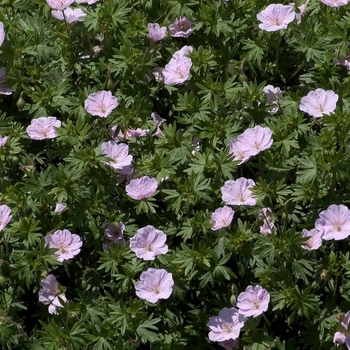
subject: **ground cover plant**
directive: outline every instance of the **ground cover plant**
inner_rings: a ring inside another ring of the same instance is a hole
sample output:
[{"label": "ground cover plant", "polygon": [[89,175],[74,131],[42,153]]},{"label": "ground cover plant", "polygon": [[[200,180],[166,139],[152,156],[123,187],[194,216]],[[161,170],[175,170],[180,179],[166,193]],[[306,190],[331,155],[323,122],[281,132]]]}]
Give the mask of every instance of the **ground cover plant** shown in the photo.
[{"label": "ground cover plant", "polygon": [[276,349],[280,350],[350,348],[350,255],[348,247],[350,232],[349,186],[350,132],[349,28],[350,6],[346,0],[271,3],[263,0],[1,0],[0,5],[0,242],[0,341],[2,349]]}]

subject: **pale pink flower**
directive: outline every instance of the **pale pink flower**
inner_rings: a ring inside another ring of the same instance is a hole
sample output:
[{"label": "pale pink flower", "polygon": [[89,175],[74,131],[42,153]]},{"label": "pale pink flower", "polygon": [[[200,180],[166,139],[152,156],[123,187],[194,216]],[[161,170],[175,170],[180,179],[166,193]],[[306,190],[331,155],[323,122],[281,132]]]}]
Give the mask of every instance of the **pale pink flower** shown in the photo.
[{"label": "pale pink flower", "polygon": [[314,91],[310,91],[307,95],[302,98],[299,107],[300,110],[303,111],[316,118],[322,117],[324,114],[328,115],[334,112],[336,108],[336,104],[338,100],[339,96],[331,90],[324,91],[326,90],[319,88]]},{"label": "pale pink flower", "polygon": [[131,180],[129,185],[126,186],[126,191],[128,196],[132,198],[132,199],[139,200],[145,199],[151,197],[155,192],[157,190],[158,184],[157,180],[153,178],[151,178],[147,176],[144,176],[139,179],[135,179]]},{"label": "pale pink flower", "polygon": [[167,84],[175,83],[176,84],[182,83],[188,79],[192,65],[192,61],[188,56],[189,53],[193,51],[192,47],[188,46],[184,46],[181,50],[176,51],[173,55],[172,59],[171,59],[162,72],[164,79],[164,83]]},{"label": "pale pink flower", "polygon": [[165,243],[167,238],[164,232],[160,230],[156,229],[153,226],[149,225],[145,227],[138,230],[135,236],[130,239],[130,249],[135,253],[138,258],[145,260],[154,260],[157,255],[164,254],[168,253],[168,247]]},{"label": "pale pink flower", "polygon": [[179,84],[184,82],[188,79],[192,65],[192,62],[190,58],[186,57],[180,57],[182,58],[175,59],[171,59],[170,61],[165,67],[162,73],[164,77],[164,83],[167,84]]},{"label": "pale pink flower", "polygon": [[173,279],[172,274],[163,269],[148,268],[148,270],[141,273],[140,280],[135,284],[136,294],[141,299],[149,301],[151,303],[156,303],[160,299],[168,299],[171,295],[174,283]]},{"label": "pale pink flower", "polygon": [[223,187],[221,187],[222,198],[225,203],[231,205],[243,205],[254,206],[258,200],[250,189],[255,186],[255,182],[253,180],[244,178],[243,177],[236,180],[237,181],[231,180],[226,181]]},{"label": "pale pink flower", "polygon": [[331,7],[338,7],[343,6],[348,4],[349,0],[321,0],[321,2]]},{"label": "pale pink flower", "polygon": [[244,326],[245,318],[242,314],[239,313],[237,309],[233,308],[224,308],[220,311],[218,316],[210,317],[209,321],[207,325],[210,329],[209,335],[209,339],[212,341],[222,342],[230,339],[234,340],[238,338],[240,333],[240,329]]},{"label": "pale pink flower", "polygon": [[267,104],[271,104],[275,102],[279,101],[283,94],[279,87],[275,87],[271,85],[268,85],[263,88],[264,95],[265,94],[267,100],[266,102]]},{"label": "pale pink flower", "polygon": [[109,130],[112,137],[114,141],[119,142],[124,139],[128,139],[140,137],[144,137],[148,135],[149,131],[150,130],[140,129],[142,128],[132,129],[126,129],[124,133],[120,130],[117,135],[115,135],[116,129],[117,131],[117,126],[114,126],[109,129]]},{"label": "pale pink flower", "polygon": [[267,290],[258,285],[255,286],[249,285],[244,292],[240,293],[237,299],[237,307],[242,315],[247,317],[251,316],[256,317],[258,316],[267,310],[270,299],[270,295]]},{"label": "pale pink flower", "polygon": [[0,137],[0,148],[2,148],[6,143],[8,139],[8,137],[6,136],[3,138]]},{"label": "pale pink flower", "polygon": [[52,9],[57,10],[63,10],[69,6],[75,1],[73,0],[46,0],[47,3]]},{"label": "pale pink flower", "polygon": [[52,10],[51,13],[53,17],[62,21],[66,21],[68,23],[73,23],[83,21],[83,17],[87,16],[86,15],[86,14],[83,10],[79,9],[73,9],[69,7],[62,11],[60,10]]},{"label": "pale pink flower", "polygon": [[320,234],[324,240],[332,240],[330,239],[341,240],[347,238],[350,234],[350,210],[344,205],[333,205],[335,204],[329,206],[327,210],[321,212],[319,216],[315,223],[315,227],[320,233]]},{"label": "pale pink flower", "polygon": [[81,4],[86,4],[90,5],[94,4],[100,0],[75,0],[76,3]]},{"label": "pale pink flower", "polygon": [[4,27],[4,25],[1,21],[0,24],[0,46],[2,45],[5,39],[5,35],[6,33]]},{"label": "pale pink flower", "polygon": [[55,234],[48,234],[45,238],[45,243],[51,248],[58,249],[55,253],[57,256],[57,260],[61,262],[72,258],[80,252],[82,244],[81,238],[77,235],[72,233],[68,230],[58,230],[53,233]]},{"label": "pale pink flower", "polygon": [[211,218],[211,224],[214,225],[211,229],[215,231],[216,230],[229,226],[233,220],[234,212],[231,207],[226,206],[217,209],[212,213]]},{"label": "pale pink flower", "polygon": [[7,86],[3,84],[5,82],[6,74],[6,68],[2,67],[1,69],[0,67],[0,95],[11,95],[13,93],[13,89],[8,88]]},{"label": "pale pink flower", "polygon": [[308,2],[310,1],[308,0],[303,4],[298,7],[298,8],[300,12],[298,13],[296,13],[297,24],[301,24],[301,19],[304,14],[305,14]]},{"label": "pale pink flower", "polygon": [[85,101],[85,110],[89,113],[94,116],[98,116],[102,118],[106,118],[118,105],[118,99],[109,91],[99,91],[101,92],[90,94]]},{"label": "pale pink flower", "polygon": [[322,236],[321,236],[319,231],[315,229],[309,230],[303,229],[302,232],[302,237],[308,237],[309,239],[301,245],[302,248],[306,250],[315,250],[319,248],[322,244]]},{"label": "pale pink flower", "polygon": [[294,20],[295,16],[294,6],[290,5],[274,4],[270,4],[266,9],[262,11],[257,15],[257,19],[260,21],[259,28],[265,30],[269,32],[276,31],[282,29],[286,29],[289,23]]},{"label": "pale pink flower", "polygon": [[103,250],[106,250],[114,244],[118,244],[119,242],[123,247],[126,243],[125,239],[123,235],[123,234],[125,227],[125,225],[121,222],[119,222],[118,226],[115,225],[111,223],[108,223],[104,231],[104,235],[107,239],[111,241],[110,243],[103,243],[102,246]]},{"label": "pale pink flower", "polygon": [[114,169],[117,170],[123,169],[123,168],[131,165],[133,159],[132,155],[129,155],[129,149],[127,144],[120,143],[120,144],[114,141],[111,141],[107,142],[103,142],[101,146],[101,150],[103,154],[112,159],[109,163],[105,163],[107,164]]},{"label": "pale pink flower", "polygon": [[50,314],[57,314],[56,307],[63,307],[60,301],[60,299],[66,302],[67,300],[64,294],[61,293],[58,286],[58,283],[54,275],[50,274],[43,280],[42,280],[40,284],[42,288],[39,292],[39,301],[45,305],[49,305],[48,310]]},{"label": "pale pink flower", "polygon": [[222,342],[219,342],[218,345],[222,346],[225,350],[229,350],[238,349],[239,347],[238,339],[230,339]]},{"label": "pale pink flower", "polygon": [[161,26],[157,23],[149,23],[148,26],[149,36],[152,41],[156,42],[161,40],[165,38],[166,36],[167,31],[166,27],[159,27]]},{"label": "pale pink flower", "polygon": [[57,118],[55,117],[50,116],[48,117],[42,117],[35,119],[32,120],[30,125],[26,128],[26,131],[30,138],[36,140],[50,139],[55,138],[58,136],[57,132],[55,128],[59,128],[61,125],[61,121],[57,120]]},{"label": "pale pink flower", "polygon": [[273,222],[273,214],[270,208],[262,208],[259,213],[259,217],[263,219],[263,224],[264,225],[260,226],[260,233],[263,235],[271,234],[273,230],[275,234],[277,231],[277,229]]},{"label": "pale pink flower", "polygon": [[334,335],[333,341],[336,345],[336,343],[340,344],[344,344],[346,339],[346,337],[343,333],[339,332],[336,332]]},{"label": "pale pink flower", "polygon": [[348,350],[349,348],[350,350],[350,337],[347,333],[349,323],[350,319],[350,311],[348,311],[344,316],[344,318],[342,322],[341,321],[341,325],[344,329],[344,334],[340,332],[336,332],[334,335],[333,342],[339,346],[339,344],[345,344]]},{"label": "pale pink flower", "polygon": [[5,205],[0,205],[0,231],[2,231],[12,219],[11,210],[9,206]]},{"label": "pale pink flower", "polygon": [[189,20],[185,17],[181,17],[183,18],[177,19],[175,20],[173,24],[171,24],[170,28],[171,36],[175,37],[179,37],[188,38],[192,33],[192,27],[194,23]]},{"label": "pale pink flower", "polygon": [[272,135],[272,131],[267,127],[256,126],[253,128],[248,128],[240,135],[234,140],[230,141],[230,149],[229,154],[233,154],[235,156],[233,160],[241,160],[239,165],[248,160],[252,156],[256,155],[262,151],[270,148],[273,142]]},{"label": "pale pink flower", "polygon": [[55,213],[60,214],[68,210],[68,208],[67,204],[63,202],[58,202],[60,203],[57,203],[54,211]]}]

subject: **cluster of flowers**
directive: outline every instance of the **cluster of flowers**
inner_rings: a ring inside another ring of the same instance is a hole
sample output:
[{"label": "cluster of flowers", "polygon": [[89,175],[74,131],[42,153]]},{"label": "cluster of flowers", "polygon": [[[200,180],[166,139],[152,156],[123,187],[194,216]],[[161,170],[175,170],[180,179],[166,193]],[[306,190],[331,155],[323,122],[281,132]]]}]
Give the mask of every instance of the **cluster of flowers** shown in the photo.
[{"label": "cluster of flowers", "polygon": [[267,290],[258,285],[254,286],[251,285],[246,288],[245,292],[240,293],[237,299],[237,308],[224,308],[220,311],[218,316],[210,317],[209,321],[207,325],[210,329],[209,336],[210,340],[219,342],[219,344],[225,348],[238,348],[238,343],[237,339],[240,333],[240,330],[244,325],[246,317],[257,317],[267,310],[270,299],[270,295]]},{"label": "cluster of flowers", "polygon": [[[169,26],[171,37],[177,37],[188,38],[192,33],[192,28],[194,23],[185,17],[177,19]],[[167,27],[162,27],[157,23],[149,23],[148,26],[149,36],[152,41],[157,42],[165,38],[167,34]]]},{"label": "cluster of flowers", "polygon": [[337,240],[341,240],[347,238],[350,234],[350,210],[344,205],[338,205],[332,204],[325,210],[320,213],[318,218],[315,223],[315,228],[309,231],[305,230],[301,231],[304,238],[310,238],[301,246],[307,250],[315,250],[319,248],[322,244],[322,239],[327,241],[332,239]]}]

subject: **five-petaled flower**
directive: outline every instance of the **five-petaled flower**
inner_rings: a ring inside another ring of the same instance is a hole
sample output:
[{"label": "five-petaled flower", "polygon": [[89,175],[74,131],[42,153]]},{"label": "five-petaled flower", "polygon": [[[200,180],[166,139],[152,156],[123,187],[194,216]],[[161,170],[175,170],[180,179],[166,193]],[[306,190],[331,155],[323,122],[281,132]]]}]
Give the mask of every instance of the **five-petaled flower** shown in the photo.
[{"label": "five-petaled flower", "polygon": [[80,252],[82,244],[81,238],[77,235],[72,233],[68,230],[58,230],[53,233],[55,234],[48,234],[45,238],[45,243],[51,248],[57,249],[55,253],[57,256],[57,260],[61,262],[72,258]]},{"label": "five-petaled flower", "polygon": [[119,143],[118,143],[114,141],[111,141],[107,142],[103,142],[101,146],[101,150],[103,154],[112,159],[109,163],[105,163],[107,164],[111,167],[116,170],[118,170],[122,169],[131,165],[133,157],[127,152],[129,152],[129,148],[127,144]]},{"label": "five-petaled flower", "polygon": [[246,129],[242,134],[237,137],[237,139],[231,141],[229,154],[233,154],[235,156],[233,160],[238,161],[238,160],[242,161],[238,164],[241,164],[246,161],[251,157],[256,155],[261,152],[271,147],[273,142],[271,129],[257,125],[256,127]]},{"label": "five-petaled flower", "polygon": [[228,226],[231,224],[234,214],[234,212],[231,207],[226,206],[217,209],[212,213],[211,218],[211,223],[213,226],[211,229],[215,231]]},{"label": "five-petaled flower", "polygon": [[177,19],[171,25],[169,29],[170,29],[171,36],[175,37],[179,37],[188,38],[192,33],[192,27],[194,23],[189,20],[185,17],[181,17],[183,18]]},{"label": "five-petaled flower", "polygon": [[318,118],[322,117],[324,114],[328,115],[334,112],[336,108],[336,104],[338,100],[339,96],[331,90],[324,91],[326,90],[319,88],[314,91],[310,91],[307,95],[302,98],[299,107],[300,110],[307,113],[313,117]]},{"label": "five-petaled flower", "polygon": [[307,238],[309,239],[300,246],[304,249],[307,250],[315,250],[319,248],[322,244],[322,237],[319,231],[315,229],[309,230],[303,229],[302,232],[302,237]]},{"label": "five-petaled flower", "polygon": [[2,231],[12,219],[11,210],[9,206],[5,205],[0,205],[0,231]]},{"label": "five-petaled flower", "polygon": [[174,283],[173,279],[172,274],[163,269],[148,268],[148,270],[141,273],[140,280],[135,284],[136,294],[139,298],[149,301],[151,303],[156,303],[160,299],[168,299],[171,295]]},{"label": "five-petaled flower", "polygon": [[260,21],[259,28],[268,31],[268,32],[277,31],[281,29],[286,29],[289,23],[293,21],[295,17],[294,5],[270,4],[266,9],[262,11],[257,15],[257,19]]},{"label": "five-petaled flower", "polygon": [[65,9],[69,6],[75,1],[73,0],[46,0],[47,3],[52,9],[57,10],[63,10]]},{"label": "five-petaled flower", "polygon": [[319,219],[317,219],[315,223],[315,227],[324,240],[332,240],[330,239],[341,240],[347,238],[350,234],[350,210],[344,205],[333,205],[335,204],[329,206],[327,210],[323,211],[319,215]]},{"label": "five-petaled flower", "polygon": [[135,236],[130,239],[130,249],[135,253],[138,258],[145,260],[154,260],[157,255],[164,254],[168,253],[168,247],[165,243],[167,238],[164,232],[155,228],[150,225],[145,227],[138,230]]},{"label": "five-petaled flower", "polygon": [[85,101],[85,110],[90,114],[94,116],[98,116],[102,118],[106,118],[118,105],[118,99],[109,91],[101,91],[99,92],[88,95],[88,97]]},{"label": "five-petaled flower", "polygon": [[149,36],[152,41],[156,42],[161,40],[166,37],[167,30],[166,27],[159,27],[161,26],[157,23],[149,23],[148,26]]},{"label": "five-petaled flower", "polygon": [[50,274],[43,280],[42,280],[40,284],[42,288],[39,292],[39,301],[45,305],[49,305],[48,310],[50,314],[57,314],[56,307],[63,307],[60,301],[60,299],[66,302],[67,300],[65,296],[60,292],[56,278],[54,275]]},{"label": "five-petaled flower", "polygon": [[126,191],[128,196],[132,198],[132,199],[139,200],[145,199],[151,197],[155,192],[157,190],[158,184],[157,180],[153,178],[151,178],[147,176],[144,176],[139,179],[134,179],[130,181],[129,185],[126,186]]},{"label": "five-petaled flower", "polygon": [[207,325],[210,329],[209,336],[208,334],[210,340],[219,342],[224,341],[231,339],[236,339],[239,337],[240,329],[244,326],[245,318],[237,309],[233,308],[224,308],[220,311],[218,316],[210,317],[209,321]]},{"label": "five-petaled flower", "polygon": [[60,10],[52,10],[51,13],[53,17],[62,21],[66,21],[68,23],[73,23],[82,21],[86,14],[83,10],[79,9],[73,9],[69,7],[62,11]]},{"label": "five-petaled flower", "polygon": [[35,119],[32,120],[30,125],[26,128],[26,131],[30,138],[36,140],[50,139],[55,138],[58,136],[57,132],[55,128],[59,128],[61,125],[61,121],[57,120],[57,118],[55,117],[50,116],[48,117],[42,117]]},{"label": "five-petaled flower", "polygon": [[231,205],[243,205],[254,206],[258,200],[250,189],[255,186],[255,182],[253,180],[244,178],[240,178],[235,181],[233,180],[229,180],[225,182],[223,187],[221,187],[222,198],[225,203]]},{"label": "five-petaled flower", "polygon": [[270,299],[270,295],[267,290],[258,285],[255,286],[249,285],[244,292],[240,293],[237,300],[237,307],[242,315],[247,317],[251,316],[256,317],[258,316],[267,310]]},{"label": "five-petaled flower", "polygon": [[192,61],[188,56],[188,52],[192,52],[193,48],[189,46],[185,46],[180,50],[179,50],[174,53],[172,58],[166,66],[162,72],[164,79],[164,84],[178,84],[182,83],[188,79],[192,65]]}]

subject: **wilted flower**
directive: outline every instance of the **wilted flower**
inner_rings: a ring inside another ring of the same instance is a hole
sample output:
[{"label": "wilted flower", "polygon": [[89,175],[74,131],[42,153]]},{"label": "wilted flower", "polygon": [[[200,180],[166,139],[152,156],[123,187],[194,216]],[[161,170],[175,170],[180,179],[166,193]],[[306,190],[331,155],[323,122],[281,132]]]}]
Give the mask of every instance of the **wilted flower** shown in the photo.
[{"label": "wilted flower", "polygon": [[166,37],[166,33],[167,31],[166,27],[159,27],[161,26],[157,23],[149,23],[148,26],[149,36],[152,41],[156,42],[161,40]]},{"label": "wilted flower", "polygon": [[164,83],[167,84],[175,83],[176,84],[182,83],[188,79],[192,65],[192,61],[188,56],[189,52],[192,52],[193,48],[189,46],[185,46],[180,50],[176,51],[171,59],[162,72],[162,74],[164,77]]},{"label": "wilted flower", "polygon": [[257,199],[254,195],[250,189],[255,186],[255,182],[253,180],[244,178],[243,177],[236,180],[237,181],[231,180],[226,181],[223,187],[221,187],[222,198],[225,203],[231,205],[247,205],[251,206],[256,205]]},{"label": "wilted flower", "polygon": [[324,114],[328,115],[334,112],[336,108],[336,104],[338,100],[339,96],[331,90],[326,90],[319,88],[314,91],[310,91],[307,95],[302,98],[299,107],[300,110],[303,111],[316,118],[322,117]]},{"label": "wilted flower", "polygon": [[145,227],[138,230],[135,236],[130,239],[130,249],[135,253],[138,258],[145,260],[154,260],[157,255],[164,254],[168,253],[168,247],[165,243],[167,238],[164,232],[160,230],[156,229],[153,226],[149,225]]},{"label": "wilted flower", "polygon": [[69,7],[62,11],[60,10],[52,10],[51,13],[56,19],[58,19],[62,21],[66,21],[67,23],[71,23],[78,22],[83,20],[82,18],[86,16],[86,14],[83,10],[79,9],[73,9]]},{"label": "wilted flower", "polygon": [[259,217],[263,219],[263,224],[264,225],[260,226],[260,233],[263,235],[271,234],[273,229],[275,233],[277,230],[277,229],[273,222],[273,216],[272,212],[270,208],[263,208],[259,213]]},{"label": "wilted flower", "polygon": [[241,314],[247,317],[251,316],[256,317],[258,316],[267,310],[270,299],[270,295],[267,290],[258,285],[254,286],[251,285],[246,288],[245,292],[240,293],[237,300],[237,306]]},{"label": "wilted flower", "polygon": [[155,67],[153,70],[153,75],[155,80],[158,82],[164,81],[164,77],[163,74],[164,68],[160,67]]},{"label": "wilted flower", "polygon": [[69,6],[75,1],[73,0],[46,0],[47,3],[52,9],[57,10],[63,10]]},{"label": "wilted flower", "polygon": [[57,120],[57,117],[53,117],[49,116],[51,117],[42,117],[35,119],[32,120],[30,125],[26,128],[26,131],[30,138],[36,140],[50,139],[55,138],[58,136],[57,132],[55,128],[59,128],[61,125],[61,121]]},{"label": "wilted flower", "polygon": [[296,13],[297,24],[300,24],[301,23],[301,19],[304,14],[305,14],[307,5],[309,1],[310,0],[308,0],[303,4],[298,7],[298,8],[300,12],[298,13]]},{"label": "wilted flower", "polygon": [[11,220],[12,219],[11,210],[7,205],[0,205],[0,231],[2,231],[7,225]]},{"label": "wilted flower", "polygon": [[5,39],[5,32],[4,25],[1,21],[0,24],[0,46],[2,45]]},{"label": "wilted flower", "polygon": [[222,346],[225,350],[229,350],[238,349],[239,347],[238,339],[230,339],[222,342],[219,342],[218,345]]},{"label": "wilted flower", "polygon": [[172,292],[173,287],[174,283],[172,276],[172,274],[163,269],[148,268],[150,269],[141,273],[140,280],[135,284],[136,294],[139,298],[149,301],[151,303],[156,303],[160,299],[165,299],[169,298]]},{"label": "wilted flower", "polygon": [[210,317],[209,321],[207,325],[210,329],[209,336],[210,341],[216,341],[220,342],[225,341],[231,339],[236,339],[239,337],[240,329],[244,326],[245,318],[242,314],[239,313],[237,309],[233,308],[224,308],[220,311],[218,316]]},{"label": "wilted flower", "polygon": [[302,248],[306,250],[315,250],[319,248],[322,244],[322,236],[321,236],[319,231],[315,229],[310,230],[310,231],[303,229],[302,232],[302,237],[308,237],[309,239],[301,245]]},{"label": "wilted flower", "polygon": [[66,211],[67,209],[68,211],[68,207],[67,204],[63,202],[60,202],[56,204],[55,210],[54,212],[58,214],[60,214]]},{"label": "wilted flower", "polygon": [[321,212],[319,216],[315,223],[315,227],[320,233],[320,234],[324,240],[332,240],[330,239],[341,240],[347,238],[350,234],[350,210],[344,205],[333,205],[335,204],[329,206],[327,210]]},{"label": "wilted flower", "polygon": [[6,143],[8,139],[8,137],[6,136],[3,138],[0,137],[0,148],[2,148]]},{"label": "wilted flower", "polygon": [[102,118],[106,118],[118,105],[118,99],[109,91],[99,91],[101,92],[90,94],[85,101],[85,110],[89,113],[94,116],[98,116]]},{"label": "wilted flower", "polygon": [[321,0],[321,2],[331,7],[338,7],[343,6],[348,4],[349,0]]},{"label": "wilted flower", "polygon": [[234,212],[231,207],[226,206],[217,209],[212,213],[211,218],[211,224],[213,224],[212,230],[217,230],[230,225],[232,221],[234,213]]},{"label": "wilted flower", "polygon": [[51,248],[58,249],[55,253],[57,256],[57,260],[61,262],[72,258],[80,252],[82,244],[81,238],[77,235],[72,233],[68,230],[62,230],[64,231],[58,230],[53,233],[55,234],[48,234],[45,238],[45,243]]},{"label": "wilted flower", "polygon": [[56,308],[59,307],[63,307],[63,305],[61,304],[59,299],[63,300],[65,303],[67,300],[63,293],[62,295],[59,290],[58,283],[54,275],[50,274],[43,280],[42,280],[40,284],[42,288],[39,292],[39,302],[43,303],[45,305],[49,305],[49,306],[48,310],[50,314],[57,314]]},{"label": "wilted flower", "polygon": [[157,128],[156,132],[153,134],[151,135],[154,136],[163,136],[164,134],[160,128],[161,124],[166,120],[162,118],[155,112],[152,112],[151,115],[152,120],[153,118],[154,123]]},{"label": "wilted flower", "polygon": [[257,19],[260,21],[259,28],[265,30],[269,32],[276,31],[282,29],[286,29],[289,23],[293,21],[295,17],[294,4],[292,5],[270,4],[266,9],[262,11],[257,15]]},{"label": "wilted flower", "polygon": [[132,199],[139,200],[145,199],[151,197],[155,192],[157,190],[158,184],[157,180],[153,178],[151,178],[147,176],[144,176],[139,179],[135,179],[130,181],[130,184],[126,186],[126,191],[128,196],[132,198]]},{"label": "wilted flower", "polygon": [[270,114],[274,114],[278,111],[279,107],[278,103],[283,93],[280,89],[279,87],[275,87],[271,85],[268,85],[263,88],[263,91],[266,97],[266,103],[267,105],[271,105],[275,106],[271,109],[269,111]]},{"label": "wilted flower", "polygon": [[120,144],[114,141],[110,141],[108,142],[103,142],[101,146],[101,150],[103,153],[105,155],[113,160],[112,162],[106,163],[111,167],[116,170],[122,169],[125,167],[130,166],[132,161],[133,157],[128,153],[129,149],[127,144],[120,143]]},{"label": "wilted flower", "polygon": [[192,27],[194,23],[190,21],[185,17],[181,17],[183,18],[177,19],[175,20],[173,24],[171,24],[170,28],[171,36],[175,37],[179,37],[188,38],[192,33]]},{"label": "wilted flower", "polygon": [[120,130],[117,135],[115,135],[116,129],[117,131],[117,126],[114,126],[109,129],[109,130],[112,137],[114,141],[119,142],[124,139],[128,139],[132,138],[143,137],[147,136],[149,132],[149,130],[145,130],[140,128],[134,129],[126,129],[124,133]]},{"label": "wilted flower", "polygon": [[114,244],[118,244],[119,243],[124,246],[126,243],[123,233],[125,228],[125,225],[121,222],[119,222],[118,226],[115,225],[111,223],[108,223],[104,231],[104,236],[109,240],[113,242],[109,243],[103,243],[102,246],[103,250],[106,250]]}]

